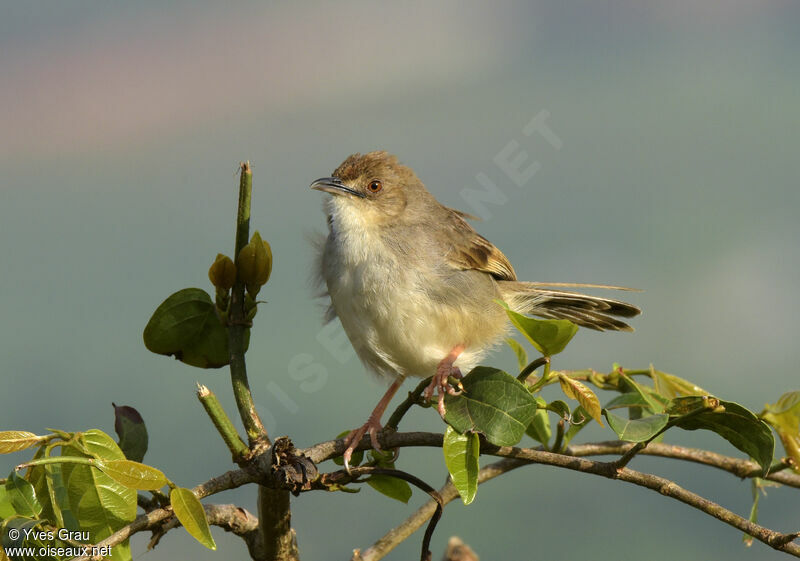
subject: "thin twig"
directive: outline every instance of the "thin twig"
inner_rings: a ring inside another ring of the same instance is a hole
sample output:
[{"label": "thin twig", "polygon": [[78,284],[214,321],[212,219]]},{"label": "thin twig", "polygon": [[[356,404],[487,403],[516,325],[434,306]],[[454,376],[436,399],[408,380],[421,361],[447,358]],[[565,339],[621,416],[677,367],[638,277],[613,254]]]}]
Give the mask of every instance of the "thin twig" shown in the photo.
[{"label": "thin twig", "polygon": [[[362,552],[358,550],[355,551],[351,561],[376,561],[381,559],[425,523],[434,513],[439,506],[433,499],[424,504],[404,521],[387,533],[372,545]],[[527,464],[527,462],[514,459],[504,459],[481,468],[478,474],[478,483],[481,484],[515,468]],[[452,482],[448,479],[447,483],[439,490],[443,506],[448,504],[459,496],[458,492]]]},{"label": "thin twig", "polygon": [[412,406],[419,403],[423,391],[429,384],[431,377],[421,380],[415,389],[409,392],[407,398],[399,404],[386,423],[385,428],[390,429],[397,430],[400,421]]},{"label": "thin twig", "polygon": [[[421,561],[431,561],[430,543],[433,533],[438,522],[441,517],[444,505],[443,500],[439,492],[425,482],[413,475],[400,470],[369,466],[353,467],[349,471],[349,475],[355,476],[376,474],[377,475],[385,475],[401,479],[416,486],[431,496],[431,502],[434,504],[432,512],[425,518],[430,520],[424,535],[421,548]],[[357,550],[354,554],[354,559],[360,559]]]},{"label": "thin twig", "polygon": [[232,455],[234,461],[238,463],[242,461],[247,457],[249,450],[247,446],[239,435],[225,411],[214,393],[209,390],[206,386],[197,383],[197,396]]},{"label": "thin twig", "polygon": [[532,373],[541,366],[545,365],[550,363],[550,357],[542,356],[529,363],[520,373],[517,377],[518,381],[524,382],[528,377]]}]

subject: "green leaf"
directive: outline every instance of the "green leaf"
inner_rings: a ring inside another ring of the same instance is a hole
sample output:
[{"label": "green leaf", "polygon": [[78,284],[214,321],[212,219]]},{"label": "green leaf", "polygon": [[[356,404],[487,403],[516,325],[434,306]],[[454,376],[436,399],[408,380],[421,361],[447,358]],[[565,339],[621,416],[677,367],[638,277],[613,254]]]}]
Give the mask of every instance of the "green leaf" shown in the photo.
[{"label": "green leaf", "polygon": [[783,394],[775,404],[769,404],[765,405],[765,410],[774,415],[785,416],[786,420],[791,422],[786,427],[791,430],[797,430],[800,423],[800,391],[792,391]]},{"label": "green leaf", "polygon": [[[41,518],[52,521],[61,527],[72,528],[79,526],[70,511],[67,493],[62,477],[61,465],[57,464],[33,465],[27,477],[35,489],[37,496],[43,507]],[[51,452],[55,445],[51,443],[38,449],[34,456],[34,460],[51,456]]]},{"label": "green leaf", "polygon": [[[93,543],[99,542],[135,519],[137,506],[137,492],[117,482],[97,468],[88,465],[65,463],[61,466],[62,477],[66,489],[71,515],[75,517],[81,530],[89,531]],[[94,429],[76,434],[76,441],[61,447],[61,456],[89,457],[104,460],[125,460],[124,455],[112,438],[101,430]],[[122,561],[130,559],[130,550],[128,541],[112,548],[111,557],[114,561]]]},{"label": "green leaf", "polygon": [[[766,475],[772,462],[774,449],[774,438],[768,425],[762,421],[751,412],[740,405],[732,402],[708,398],[719,402],[720,407],[708,408],[704,411],[697,409],[692,410],[676,420],[676,426],[686,430],[697,430],[701,429],[710,430],[721,436],[738,449],[754,459],[762,468]],[[685,402],[679,406],[667,408],[670,414],[685,410],[686,403],[692,403],[697,408],[699,402]],[[681,399],[677,398],[672,402],[676,402]],[[691,398],[681,398],[687,401]]]},{"label": "green leaf", "polygon": [[565,402],[561,400],[554,400],[546,405],[546,409],[555,413],[562,418],[567,419],[571,416],[571,411],[569,405]]},{"label": "green leaf", "polygon": [[540,320],[528,317],[511,310],[506,303],[498,300],[497,302],[505,308],[508,316],[513,325],[530,341],[532,345],[544,355],[549,357],[559,353],[563,350],[578,331],[578,326],[568,320]]},{"label": "green leaf", "polygon": [[380,474],[374,474],[369,477],[366,482],[374,489],[388,497],[407,504],[412,495],[412,490],[409,484],[404,480],[392,476]]},{"label": "green leaf", "polygon": [[445,462],[452,481],[462,499],[463,503],[467,505],[473,501],[477,493],[480,449],[480,441],[478,433],[470,432],[460,434],[448,425],[444,436],[443,449]]},{"label": "green leaf", "polygon": [[33,433],[25,431],[0,431],[0,454],[10,453],[23,450],[40,442],[43,437],[38,436]]},{"label": "green leaf", "polygon": [[159,489],[168,483],[166,476],[161,471],[154,467],[144,464],[125,459],[119,460],[98,460],[96,464],[97,468],[117,482],[127,487],[139,490],[154,490]]},{"label": "green leaf", "polygon": [[[412,495],[412,490],[408,482],[402,479],[388,475],[380,474],[376,474],[371,476],[365,481],[374,489],[391,498],[407,504]],[[389,450],[385,451],[371,450],[369,452],[370,459],[369,463],[378,467],[389,469],[395,469],[394,458],[394,452]]]},{"label": "green leaf", "polygon": [[783,394],[775,404],[767,404],[760,417],[775,429],[787,454],[791,460],[793,470],[800,472],[800,391],[794,391]]},{"label": "green leaf", "polygon": [[[4,549],[10,549],[16,547],[28,547],[33,548],[35,555],[17,555],[13,557],[13,561],[62,561],[54,556],[40,554],[39,548],[46,547],[58,547],[64,545],[61,541],[56,539],[46,541],[33,539],[32,536],[26,539],[26,531],[34,530],[38,528],[42,531],[46,531],[41,527],[42,521],[19,516],[13,516],[12,518],[0,521],[0,531],[2,534],[2,545]],[[8,531],[15,530],[16,538],[12,538]]]},{"label": "green leaf", "polygon": [[697,396],[708,395],[710,393],[689,381],[674,375],[655,370],[651,364],[650,371],[653,380],[656,392],[668,398],[673,398],[677,396]]},{"label": "green leaf", "polygon": [[552,436],[552,432],[547,411],[546,409],[537,409],[537,410],[532,421],[528,426],[526,430],[527,435],[546,446]]},{"label": "green leaf", "polygon": [[189,489],[176,487],[170,493],[170,501],[175,515],[190,535],[203,545],[212,550],[216,550],[216,545],[212,535],[204,509],[200,501]]},{"label": "green leaf", "polygon": [[14,516],[16,512],[7,492],[5,486],[0,486],[0,521]]},{"label": "green leaf", "polygon": [[456,396],[446,394],[445,399],[446,412],[445,421],[458,432],[475,431],[482,432],[490,443],[500,446],[512,446],[518,443],[532,420],[537,408],[535,400],[525,386],[514,377],[498,369],[480,366],[473,369],[462,381],[464,392]]},{"label": "green leaf", "polygon": [[118,406],[112,402],[115,412],[115,422],[114,427],[119,439],[119,446],[127,459],[137,462],[142,462],[148,446],[148,435],[146,427],[142,417],[135,408],[128,406]]},{"label": "green leaf", "polygon": [[[226,327],[217,315],[216,308],[209,295],[203,290],[196,288],[187,288],[172,294],[156,309],[145,328],[143,335],[145,346],[152,352],[175,357],[186,364],[202,368],[218,368],[229,364],[228,337]],[[249,328],[246,332],[245,346],[249,340]]]},{"label": "green leaf", "polygon": [[612,410],[622,408],[640,408],[642,409],[648,407],[648,402],[637,392],[628,392],[616,396],[606,404],[605,409]]},{"label": "green leaf", "polygon": [[517,359],[519,369],[522,371],[527,365],[529,363],[527,353],[525,349],[519,342],[514,339],[510,338],[506,338],[505,341],[514,352]]},{"label": "green leaf", "polygon": [[645,411],[652,413],[664,413],[664,402],[654,399],[645,389],[645,388],[633,380],[633,378],[623,373],[621,377],[627,387],[637,393],[646,404]]},{"label": "green leaf", "polygon": [[586,412],[596,421],[602,426],[604,426],[602,422],[602,411],[599,400],[592,390],[584,384],[562,373],[558,373],[558,377],[560,384],[562,390],[567,397],[577,400]]},{"label": "green leaf", "polygon": [[27,480],[19,476],[13,469],[5,483],[5,490],[9,501],[13,507],[16,513],[22,516],[32,518],[38,518],[42,511],[42,506],[36,495],[33,485]]},{"label": "green leaf", "polygon": [[627,419],[604,409],[603,411],[611,429],[616,433],[619,439],[632,442],[643,442],[649,440],[665,427],[669,420],[669,415],[665,414],[657,414],[637,419]]}]

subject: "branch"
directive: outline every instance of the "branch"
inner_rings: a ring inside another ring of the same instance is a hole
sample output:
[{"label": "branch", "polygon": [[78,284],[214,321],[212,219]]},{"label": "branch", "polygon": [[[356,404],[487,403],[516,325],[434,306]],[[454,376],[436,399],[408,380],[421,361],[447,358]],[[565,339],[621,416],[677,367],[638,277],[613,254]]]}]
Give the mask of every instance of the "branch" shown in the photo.
[{"label": "branch", "polygon": [[[540,463],[622,480],[656,490],[684,502],[734,526],[771,546],[800,557],[800,546],[790,542],[798,537],[794,534],[781,534],[752,523],[699,496],[682,489],[670,481],[656,476],[636,472],[626,468],[615,474],[612,462],[595,462],[582,459],[587,456],[625,454],[634,444],[620,441],[609,441],[569,446],[563,455],[536,449],[495,446],[482,442],[481,454],[509,458],[506,471],[527,463]],[[756,463],[703,450],[659,443],[651,443],[639,454],[684,460],[717,468],[742,478],[760,477],[761,469]],[[251,483],[263,482],[270,462],[255,458],[248,470],[241,469],[229,471],[194,488],[192,493],[201,498]],[[113,547],[136,533],[154,528],[172,515],[172,508],[158,508],[139,516],[132,522],[96,545]],[[381,436],[386,448],[397,448],[413,446],[442,447],[443,434],[420,432],[396,433],[388,431]],[[298,452],[316,464],[342,454],[345,448],[343,439],[320,443]],[[800,475],[787,470],[770,473],[765,479],[800,489]],[[482,469],[479,473],[479,482],[496,477],[499,473],[489,476],[489,471],[506,465],[503,460]],[[444,505],[454,499],[446,485],[441,492]],[[356,449],[361,450],[370,448],[369,438],[365,438]],[[413,516],[418,518],[429,505],[425,505]],[[77,557],[74,561],[89,561],[87,557]],[[361,556],[367,555],[368,549]]]},{"label": "branch", "polygon": [[[741,478],[748,478],[761,477],[763,470],[757,463],[747,460],[731,457],[705,450],[661,443],[651,443],[638,454],[683,460],[717,468]],[[628,442],[618,441],[608,441],[570,446],[565,453],[569,455],[579,456],[612,455],[623,454],[634,445]],[[796,488],[800,488],[800,474],[783,471],[770,472],[764,479],[772,481]]]},{"label": "branch", "polygon": [[[267,432],[257,412],[248,381],[245,358],[246,330],[249,324],[246,317],[245,302],[245,284],[239,274],[232,288],[228,328],[232,387],[238,410],[246,431],[251,451],[256,455],[264,445],[270,444]],[[289,491],[285,489],[260,486],[258,493],[258,509],[261,525],[260,530],[264,556],[253,559],[262,559],[287,561],[297,559],[296,535],[291,528],[291,517]],[[242,162],[240,172],[240,184],[234,257],[238,266],[240,251],[248,244],[252,186],[252,174],[249,162]]]},{"label": "branch", "polygon": [[[710,466],[726,471],[740,478],[760,477],[763,469],[754,462],[704,450],[660,443],[651,443],[638,454],[678,459]],[[387,448],[397,448],[418,446],[433,447],[442,447],[443,434],[423,432],[389,433],[388,431],[382,434],[382,441]],[[569,446],[563,455],[579,457],[601,455],[623,455],[635,444],[622,441],[606,441],[595,443]],[[320,443],[300,451],[316,464],[342,454],[345,448],[343,439],[339,439]],[[505,447],[501,448],[483,442],[480,450],[482,454],[504,457],[517,457],[509,450],[528,451],[544,451],[542,447],[534,449],[525,449]],[[783,471],[770,473],[765,479],[800,489],[800,474]],[[355,450],[371,449],[369,439],[365,437]]]},{"label": "branch", "polygon": [[[217,505],[203,505],[209,524],[221,527],[227,532],[231,532],[240,537],[244,540],[252,559],[259,559],[264,557],[263,544],[260,539],[260,534],[258,530],[259,524],[259,519],[246,510],[233,504]],[[174,516],[153,531],[153,536],[150,541],[147,548],[149,550],[154,548],[168,531],[181,526],[180,522]]]},{"label": "branch", "polygon": [[[577,456],[558,454],[538,449],[522,449],[514,447],[500,447],[482,442],[481,453],[523,460],[527,462],[549,465],[620,480],[650,489],[675,499],[714,517],[765,543],[775,549],[800,557],[800,545],[791,543],[795,538],[795,534],[785,534],[774,531],[754,523],[697,494],[693,493],[662,477],[625,468],[618,469],[614,462],[598,462],[583,459]],[[390,433],[384,435],[385,446],[395,448],[410,445],[441,446],[443,436],[427,433]],[[334,441],[303,451],[312,459],[317,454],[344,448],[342,441]],[[741,465],[729,462],[714,466],[729,471],[726,466],[736,465],[741,469]],[[782,472],[768,476],[767,479],[787,475]],[[712,456],[704,455],[704,461],[698,463],[706,463]],[[358,449],[364,445],[363,440]]]},{"label": "branch", "polygon": [[248,456],[249,450],[247,446],[242,440],[233,425],[230,419],[225,412],[215,394],[205,386],[198,383],[196,395],[217,429],[223,440],[231,452],[233,460],[238,463],[242,461]]},{"label": "branch", "polygon": [[[245,333],[247,326],[245,307],[245,283],[238,277],[232,289],[228,328],[230,359],[230,370],[234,396],[251,448],[258,442],[264,441],[269,442],[266,430],[256,410],[248,382],[245,359]],[[252,175],[249,162],[242,162],[240,172],[240,184],[234,257],[234,261],[238,260],[239,253],[248,242],[252,185]]]}]

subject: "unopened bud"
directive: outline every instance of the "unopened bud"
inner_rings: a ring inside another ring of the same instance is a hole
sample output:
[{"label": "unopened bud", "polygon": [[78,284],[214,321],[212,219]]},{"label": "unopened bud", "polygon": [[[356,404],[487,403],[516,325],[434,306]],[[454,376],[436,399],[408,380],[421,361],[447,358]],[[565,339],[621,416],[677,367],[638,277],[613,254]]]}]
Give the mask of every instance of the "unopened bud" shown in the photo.
[{"label": "unopened bud", "polygon": [[260,289],[268,280],[271,274],[272,262],[272,254],[271,249],[268,243],[262,240],[260,234],[256,231],[253,235],[250,241],[240,252],[237,258],[237,266],[241,280],[245,283],[248,293],[254,297],[257,295]]},{"label": "unopened bud", "polygon": [[216,259],[209,269],[208,274],[211,283],[218,289],[226,291],[230,289],[234,284],[236,279],[236,266],[230,258],[222,254],[217,254]]}]

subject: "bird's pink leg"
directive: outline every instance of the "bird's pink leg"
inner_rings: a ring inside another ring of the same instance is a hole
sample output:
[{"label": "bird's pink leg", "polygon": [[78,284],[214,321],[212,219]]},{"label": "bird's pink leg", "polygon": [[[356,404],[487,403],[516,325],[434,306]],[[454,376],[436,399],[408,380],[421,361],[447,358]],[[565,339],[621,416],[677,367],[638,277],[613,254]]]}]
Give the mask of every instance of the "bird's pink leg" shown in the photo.
[{"label": "bird's pink leg", "polygon": [[343,455],[344,463],[346,470],[350,472],[349,462],[354,451],[365,434],[369,434],[373,448],[380,451],[381,449],[377,439],[377,434],[382,428],[380,420],[388,405],[402,383],[403,379],[399,379],[392,384],[378,403],[373,411],[364,425],[350,432],[345,438],[345,444],[347,447]]},{"label": "bird's pink leg", "polygon": [[452,365],[466,348],[463,344],[455,347],[451,350],[439,364],[433,378],[423,394],[426,399],[431,399],[435,391],[438,390],[438,404],[437,408],[441,417],[444,418],[446,412],[444,404],[444,398],[446,392],[452,395],[458,395],[459,391],[455,390],[448,382],[448,379],[451,375],[458,379],[462,377],[460,370]]}]

